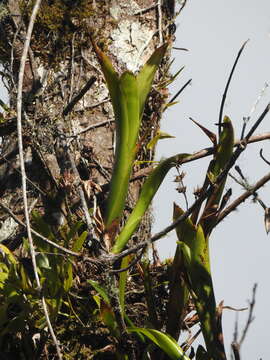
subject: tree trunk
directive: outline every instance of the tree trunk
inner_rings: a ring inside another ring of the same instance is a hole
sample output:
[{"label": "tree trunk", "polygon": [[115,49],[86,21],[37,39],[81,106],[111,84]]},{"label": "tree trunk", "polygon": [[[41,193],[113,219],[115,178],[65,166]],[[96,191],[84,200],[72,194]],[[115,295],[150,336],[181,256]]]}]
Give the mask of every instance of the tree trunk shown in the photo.
[{"label": "tree trunk", "polygon": [[[35,24],[24,75],[23,88],[23,137],[24,153],[27,176],[27,194],[31,211],[37,209],[57,233],[59,227],[81,218],[88,228],[89,256],[97,256],[106,249],[102,236],[102,220],[114,159],[114,116],[110,100],[98,60],[91,43],[91,38],[108,55],[119,74],[127,69],[136,72],[158,46],[172,39],[174,30],[174,1],[165,0],[162,6],[154,0],[97,0],[43,0]],[[24,221],[16,123],[16,103],[19,67],[26,33],[34,1],[7,0],[0,8],[1,37],[0,42],[0,58],[3,69],[2,76],[9,95],[9,104],[4,112],[0,126],[1,146],[0,169],[0,189],[1,203],[11,210],[20,220]],[[170,76],[168,72],[169,53],[162,62],[146,106],[139,141],[138,161],[134,166],[125,212],[126,217],[137,200],[144,174],[149,170],[149,163],[154,157],[154,150],[145,147],[158,131],[162,108],[168,96],[166,84]],[[25,228],[20,225],[2,208],[0,214],[2,223],[0,240],[12,250],[18,249],[25,234]],[[133,241],[141,241],[149,237],[152,217],[148,212]],[[97,275],[83,264],[77,264],[79,283]],[[84,346],[94,349],[108,344],[99,333],[99,339],[85,341]],[[87,219],[83,199],[85,198],[92,217]],[[82,184],[83,194],[79,191]]]},{"label": "tree trunk", "polygon": [[[81,180],[87,181],[89,202],[94,193],[101,189],[99,206],[102,212],[113,164],[114,134],[114,117],[111,104],[97,58],[91,44],[91,37],[110,58],[120,74],[125,70],[137,71],[146,61],[158,45],[171,38],[173,9],[170,3],[159,8],[155,2],[143,1],[88,1],[66,1],[56,0],[42,2],[35,26],[24,76],[23,91],[23,136],[28,178],[38,187],[28,183],[28,197],[30,202],[38,199],[35,208],[45,206],[44,210],[51,222],[64,221],[60,215],[67,216],[68,209],[63,209],[64,197],[66,205],[72,209],[78,205],[79,197],[74,184],[76,175],[72,171],[67,149],[72,152]],[[4,69],[4,79],[10,98],[10,106],[1,125],[2,145],[2,156],[0,170],[1,196],[7,206],[19,215],[22,214],[19,166],[17,158],[18,150],[16,135],[16,95],[18,70],[27,26],[32,9],[26,2],[9,0],[6,6],[2,5],[1,32],[1,58]],[[154,151],[146,149],[146,145],[158,130],[162,106],[167,97],[167,91],[158,85],[169,78],[166,70],[168,58],[163,62],[155,81],[156,87],[151,93],[144,115],[139,144],[138,160],[145,161],[153,159]],[[128,208],[132,208],[137,198],[141,181],[133,181],[130,187]],[[88,83],[90,88],[83,97],[72,108],[71,103]],[[149,163],[145,162],[134,166],[134,176],[142,173],[142,169],[149,167]],[[143,230],[144,237],[148,237],[150,222],[148,218]],[[14,226],[7,231],[7,237],[14,238],[14,234],[16,224],[12,222]],[[51,205],[38,189],[43,190],[53,200]],[[5,221],[3,213],[4,227],[9,224],[10,220]]]}]

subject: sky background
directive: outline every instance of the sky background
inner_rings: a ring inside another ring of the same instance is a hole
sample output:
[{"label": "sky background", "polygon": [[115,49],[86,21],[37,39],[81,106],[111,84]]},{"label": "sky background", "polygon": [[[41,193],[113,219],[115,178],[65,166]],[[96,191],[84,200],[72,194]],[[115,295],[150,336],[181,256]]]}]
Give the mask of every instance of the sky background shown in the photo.
[{"label": "sky background", "polygon": [[[269,0],[252,1],[248,0],[206,0],[202,1],[188,0],[184,10],[177,20],[176,46],[188,48],[190,52],[172,51],[175,58],[173,69],[174,73],[185,64],[184,71],[170,88],[171,95],[175,94],[188,79],[192,77],[192,83],[181,96],[179,103],[166,112],[162,121],[162,129],[177,138],[159,141],[157,152],[157,159],[183,152],[193,152],[211,145],[207,137],[187,118],[191,117],[215,133],[221,99],[232,65],[241,46],[246,40],[250,39],[240,59],[229,90],[225,106],[224,113],[230,117],[234,125],[236,138],[240,137],[243,116],[248,116],[254,103],[267,82],[270,86],[270,4]],[[224,304],[238,308],[246,307],[251,296],[254,283],[258,283],[255,310],[255,319],[250,328],[241,351],[242,360],[270,360],[269,335],[270,314],[268,310],[270,290],[270,237],[267,237],[264,227],[264,213],[259,205],[247,200],[239,209],[227,217],[211,235],[211,262],[217,301],[224,300]],[[162,229],[171,222],[173,200],[185,208],[184,198],[176,192],[174,180],[175,171],[171,171],[159,191],[154,203],[155,222],[153,233]],[[237,163],[252,185],[270,170],[269,166],[259,158],[259,149],[263,148],[265,156],[270,159],[270,146],[268,141],[249,146]],[[198,185],[202,185],[209,159],[194,162],[181,167],[187,174],[184,180],[190,205],[194,201],[193,190]],[[224,310],[223,319],[226,347],[229,352],[234,329],[236,313],[229,310]],[[162,258],[172,257],[175,249],[176,236],[173,231],[170,235],[160,240],[158,244]],[[252,116],[249,125],[253,124],[270,100],[270,87],[265,92]],[[258,192],[266,205],[270,207],[270,183]],[[229,178],[227,188],[233,186],[233,199],[242,193],[242,188]],[[270,115],[268,115],[256,133],[269,131]],[[246,323],[247,311],[238,313],[240,329]]]}]

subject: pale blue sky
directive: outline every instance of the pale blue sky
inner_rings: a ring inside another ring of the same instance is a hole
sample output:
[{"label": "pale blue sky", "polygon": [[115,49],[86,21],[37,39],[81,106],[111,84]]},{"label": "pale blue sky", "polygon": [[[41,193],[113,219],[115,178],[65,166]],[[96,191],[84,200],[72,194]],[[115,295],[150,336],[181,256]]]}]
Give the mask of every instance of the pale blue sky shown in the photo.
[{"label": "pale blue sky", "polygon": [[[193,124],[188,120],[190,116],[211,130],[216,132],[220,102],[229,73],[238,51],[245,40],[251,39],[241,57],[228,93],[224,113],[230,117],[234,123],[237,139],[240,135],[243,116],[247,116],[265,83],[270,83],[270,2],[266,0],[255,1],[247,0],[206,0],[202,1],[188,0],[187,5],[178,21],[176,46],[189,48],[189,52],[174,51],[175,60],[174,71],[185,65],[185,71],[171,88],[172,95],[190,78],[194,79],[180,99],[180,103],[167,111],[162,122],[162,129],[174,135],[176,139],[163,140],[158,144],[157,158],[164,157],[182,152],[193,152],[210,145],[208,138]],[[262,209],[249,200],[226,219],[213,234],[211,241],[211,258],[217,301],[225,300],[225,305],[237,307],[245,307],[251,295],[253,284],[258,281],[258,287],[254,320],[242,349],[242,360],[270,360],[269,339],[270,314],[268,310],[270,290],[270,237],[266,236]],[[184,200],[175,190],[174,173],[171,172],[159,192],[154,204],[156,223],[154,227],[154,233],[170,223],[172,215],[172,204],[174,200],[184,207]],[[252,184],[270,170],[268,166],[258,156],[259,149],[263,147],[265,156],[270,160],[269,141],[250,146],[238,162]],[[182,167],[187,174],[184,184],[188,186],[189,204],[193,201],[192,192],[197,185],[202,185],[204,174],[202,168],[207,166],[208,160],[202,160]],[[225,309],[223,319],[227,349],[232,338],[235,316],[234,312]],[[173,256],[176,237],[174,233],[159,241],[162,257]],[[263,96],[251,121],[255,120],[270,100],[270,87]],[[267,206],[270,206],[270,183],[259,192]],[[270,129],[270,114],[256,133],[261,133]],[[229,186],[233,185],[233,198],[242,192],[240,187],[229,180]],[[239,313],[240,326],[244,324],[247,313]]]}]

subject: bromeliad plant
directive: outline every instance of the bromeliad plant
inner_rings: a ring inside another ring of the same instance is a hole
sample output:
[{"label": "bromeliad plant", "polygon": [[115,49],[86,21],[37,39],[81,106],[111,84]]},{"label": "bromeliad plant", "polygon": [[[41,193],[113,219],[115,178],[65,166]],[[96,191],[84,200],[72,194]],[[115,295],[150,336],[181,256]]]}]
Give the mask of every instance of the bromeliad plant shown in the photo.
[{"label": "bromeliad plant", "polygon": [[[206,359],[213,360],[226,358],[222,337],[221,322],[217,312],[210,267],[209,250],[209,237],[216,223],[226,179],[225,175],[222,181],[215,185],[206,200],[205,207],[199,220],[200,207],[196,208],[191,216],[177,226],[177,234],[179,241],[172,268],[168,309],[167,332],[177,340],[181,329],[181,320],[190,295],[193,300],[199,317],[207,351],[200,347],[197,355],[198,359]],[[115,162],[105,216],[105,226],[108,233],[118,224],[124,208],[129,184],[129,180],[137,149],[138,134],[145,103],[156,71],[166,50],[167,44],[157,49],[141,70],[137,76],[129,72],[125,72],[119,77],[106,55],[94,45],[105,77],[111,98],[115,115],[116,125],[116,139]],[[111,239],[111,252],[116,254],[122,251],[137,228],[164,178],[170,169],[179,164],[190,155],[185,153],[173,156],[159,163],[145,181],[136,204],[125,225],[119,235]],[[209,166],[202,191],[207,188],[210,184],[214,184],[230,159],[232,154],[234,141],[233,127],[229,118],[225,117],[222,125],[222,130],[218,144],[215,135],[205,128],[198,124],[214,143],[214,157]],[[175,220],[185,212],[175,204],[174,209],[174,216]],[[124,304],[124,287],[121,286],[121,303]],[[180,273],[184,274],[185,282],[180,282]],[[124,269],[128,263],[128,259],[125,264]],[[145,328],[146,332],[151,330]]]},{"label": "bromeliad plant", "polygon": [[[200,207],[196,208],[192,215],[177,226],[176,230],[179,241],[174,260],[173,274],[173,278],[182,271],[185,275],[186,280],[186,284],[180,291],[179,284],[172,281],[170,291],[170,298],[168,308],[169,317],[167,325],[167,329],[172,336],[179,336],[180,329],[173,310],[176,310],[180,318],[187,301],[187,292],[189,291],[195,305],[207,349],[207,354],[201,347],[196,359],[206,359],[213,360],[226,358],[223,340],[221,321],[221,313],[218,313],[214,292],[210,266],[209,243],[209,238],[212,231],[216,224],[217,217],[223,205],[221,200],[226,180],[226,176],[224,176],[222,181],[213,187],[213,189],[206,201],[205,207],[199,220],[198,217],[200,211]],[[213,140],[215,150],[213,159],[210,163],[203,189],[206,189],[210,183],[215,184],[218,177],[225,168],[232,156],[234,141],[234,133],[232,124],[229,118],[225,117],[222,125],[223,129],[217,146],[214,134],[209,134]],[[178,206],[174,204],[174,220],[178,218],[185,212]]]},{"label": "bromeliad plant", "polygon": [[[137,75],[126,70],[120,77],[113,67],[108,57],[92,42],[101,65],[102,70],[107,84],[111,99],[115,116],[116,128],[116,137],[115,160],[106,207],[105,220],[104,220],[106,232],[110,235],[110,229],[117,227],[121,217],[126,201],[130,177],[135,158],[138,148],[138,136],[145,105],[145,103],[150,92],[153,80],[156,72],[165,54],[168,44],[165,44],[156,50]],[[139,224],[150,203],[167,173],[174,166],[180,163],[188,154],[179,154],[163,161],[152,172],[143,185],[139,198],[135,207],[124,228],[116,239],[110,239],[113,253],[119,253],[125,246]]]}]

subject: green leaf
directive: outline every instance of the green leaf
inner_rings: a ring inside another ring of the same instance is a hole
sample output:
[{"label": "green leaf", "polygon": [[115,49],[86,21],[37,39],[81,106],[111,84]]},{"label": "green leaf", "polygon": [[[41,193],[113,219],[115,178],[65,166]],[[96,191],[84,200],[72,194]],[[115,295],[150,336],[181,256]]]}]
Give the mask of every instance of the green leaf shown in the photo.
[{"label": "green leaf", "polygon": [[138,84],[138,89],[140,101],[140,118],[142,117],[144,109],[145,103],[149,94],[156,71],[158,68],[166,52],[168,46],[168,42],[163,45],[155,50],[153,54],[142,68],[137,76]]},{"label": "green leaf", "polygon": [[[128,273],[128,269],[127,271],[120,272],[119,279],[119,297],[120,309],[123,317],[125,313],[125,291]],[[127,256],[123,258],[121,264],[121,269],[127,268],[130,261],[130,256]]]},{"label": "green leaf", "polygon": [[157,142],[162,139],[172,138],[176,138],[175,137],[167,133],[163,132],[159,130],[158,129],[157,133],[153,139],[151,139],[151,140],[147,145],[147,149],[153,149]]},{"label": "green leaf", "polygon": [[167,44],[156,50],[141,70],[137,76],[127,71],[123,73],[120,78],[114,69],[108,57],[93,43],[95,50],[100,62],[107,84],[111,98],[115,116],[116,128],[116,139],[115,160],[106,209],[105,220],[105,225],[108,230],[115,221],[119,221],[121,215],[124,207],[128,190],[130,176],[136,152],[136,146],[140,124],[144,109],[146,99],[151,89],[153,79],[156,71],[164,55],[167,48]]},{"label": "green leaf", "polygon": [[109,195],[107,201],[105,221],[107,228],[111,225],[113,221],[121,216],[124,207],[127,194],[130,176],[136,152],[136,143],[138,135],[140,122],[139,115],[139,105],[137,81],[136,76],[129,72],[123,73],[118,82],[119,87],[117,97],[117,104],[114,105],[114,110],[116,106],[120,107],[120,114],[118,108],[119,117],[117,117],[117,113],[115,111],[116,127],[116,141],[115,160]]},{"label": "green leaf", "polygon": [[177,342],[168,335],[154,329],[136,328],[128,328],[128,331],[131,332],[141,333],[147,337],[154,343],[158,346],[173,360],[190,360],[188,356],[187,357],[181,347],[177,344]]},{"label": "green leaf", "polygon": [[51,269],[51,267],[49,263],[48,256],[43,253],[40,253],[36,255],[36,261],[38,269],[42,269],[40,268],[47,269]]},{"label": "green leaf", "polygon": [[75,241],[72,248],[72,251],[76,252],[80,252],[85,241],[87,237],[88,233],[87,231],[84,231]]},{"label": "green leaf", "polygon": [[0,99],[0,105],[4,110],[8,112],[9,110],[10,112],[10,108]]},{"label": "green leaf", "polygon": [[[182,324],[182,320],[184,316],[184,312],[186,311],[186,305],[189,298],[189,293],[188,288],[186,284],[183,279],[184,265],[187,260],[191,258],[190,249],[184,242],[177,241],[177,245],[178,244],[170,271],[169,294],[167,309],[167,314],[168,314],[166,326],[166,332],[171,335],[174,339],[178,340],[180,333]],[[173,219],[176,220],[179,215],[177,206],[174,203],[174,210]]]},{"label": "green leaf", "polygon": [[[222,353],[222,345],[220,341],[218,325],[216,319],[216,304],[210,267],[209,248],[209,237],[205,237],[202,226],[199,223],[197,226],[193,224],[190,218],[187,218],[176,227],[177,236],[179,240],[183,255],[191,294],[193,298],[200,322],[202,331],[208,352],[218,359],[220,354]],[[179,217],[185,212],[175,204],[175,218]]]},{"label": "green leaf", "polygon": [[123,229],[116,240],[115,244],[111,252],[117,253],[121,252],[138,226],[144,214],[148,208],[154,196],[169,170],[174,166],[181,163],[181,161],[190,154],[178,154],[163,161],[157,166],[147,178],[143,185],[136,205],[128,219],[128,220]]},{"label": "green leaf", "polygon": [[67,240],[69,241],[73,239],[76,235],[78,231],[81,227],[83,224],[83,222],[82,221],[79,221],[75,222],[75,224],[73,224],[67,234]]},{"label": "green leaf", "polygon": [[8,262],[14,265],[18,264],[17,263],[17,262],[11,251],[4,245],[2,244],[0,244],[0,251],[1,257],[5,258],[3,259],[7,258]]},{"label": "green leaf", "polygon": [[104,301],[108,304],[110,304],[109,296],[107,295],[106,291],[103,287],[99,285],[99,283],[93,280],[87,280],[88,283],[94,288]]},{"label": "green leaf", "polygon": [[[233,152],[234,140],[234,132],[233,127],[231,121],[226,115],[222,124],[223,127],[213,160],[208,171],[207,175],[210,182],[215,182],[217,178],[222,171],[228,163],[231,158]],[[202,225],[205,235],[205,237],[209,236],[214,227],[216,223],[216,218],[218,215],[218,211],[219,205],[225,185],[226,181],[226,176],[221,183],[217,186],[207,200],[205,207],[200,220],[200,224]]]}]

